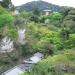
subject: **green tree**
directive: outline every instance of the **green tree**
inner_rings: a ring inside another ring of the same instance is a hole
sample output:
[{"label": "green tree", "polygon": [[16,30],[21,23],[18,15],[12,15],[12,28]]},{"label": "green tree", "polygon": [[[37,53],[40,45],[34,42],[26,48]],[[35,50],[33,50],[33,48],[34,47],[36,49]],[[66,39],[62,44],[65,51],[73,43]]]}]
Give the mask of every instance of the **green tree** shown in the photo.
[{"label": "green tree", "polygon": [[8,28],[7,30],[7,34],[5,34],[13,40],[16,41],[18,36],[17,30],[13,27],[12,28]]},{"label": "green tree", "polygon": [[13,23],[14,17],[9,13],[7,12],[9,11],[7,11],[3,8],[0,6],[0,27],[4,27],[6,25],[11,25]]},{"label": "green tree", "polygon": [[63,20],[63,15],[62,14],[58,12],[53,12],[55,13],[50,14],[49,19],[50,17],[50,22],[54,25],[58,27],[61,27],[61,24]]},{"label": "green tree", "polygon": [[68,13],[68,15],[66,15],[63,21],[62,26],[64,26],[64,25],[68,28],[70,29],[70,33],[74,33],[75,31],[75,9],[71,9]]},{"label": "green tree", "polygon": [[63,14],[64,16],[64,17],[68,15],[69,11],[73,8],[64,6],[60,8],[59,12]]},{"label": "green tree", "polygon": [[38,8],[34,7],[33,11],[33,15],[38,15],[39,17],[40,13],[40,10]]}]

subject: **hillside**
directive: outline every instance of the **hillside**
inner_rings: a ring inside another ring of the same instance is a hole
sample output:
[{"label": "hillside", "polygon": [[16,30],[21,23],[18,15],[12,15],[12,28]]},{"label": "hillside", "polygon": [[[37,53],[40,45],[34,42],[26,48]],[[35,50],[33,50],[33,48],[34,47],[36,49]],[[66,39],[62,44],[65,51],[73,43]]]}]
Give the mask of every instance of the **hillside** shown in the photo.
[{"label": "hillside", "polygon": [[61,8],[59,6],[52,4],[49,3],[44,1],[31,1],[33,2],[29,2],[20,6],[17,7],[17,9],[19,9],[21,11],[26,10],[27,11],[31,11],[36,8],[37,8],[41,11],[44,10],[48,10],[57,11]]},{"label": "hillside", "polygon": [[[3,0],[5,4],[1,5],[0,6],[0,75],[38,75],[75,75],[75,8],[68,7],[62,6],[62,7],[55,5],[42,1],[33,1],[25,4],[16,8],[20,10],[20,11],[22,10],[22,11],[16,14],[15,7],[12,5],[11,9],[9,6],[8,0]],[[46,13],[46,16],[44,12],[41,13],[42,10],[49,10],[56,11],[58,12],[54,12]],[[7,5],[8,8],[5,7],[7,1],[8,4]],[[22,72],[25,74],[20,74],[20,72]],[[39,11],[37,10],[38,8],[39,10]],[[24,10],[26,10],[27,11],[23,11]],[[29,11],[31,12],[26,12]],[[42,58],[43,56],[43,60]],[[33,10],[35,11],[32,11]]]}]

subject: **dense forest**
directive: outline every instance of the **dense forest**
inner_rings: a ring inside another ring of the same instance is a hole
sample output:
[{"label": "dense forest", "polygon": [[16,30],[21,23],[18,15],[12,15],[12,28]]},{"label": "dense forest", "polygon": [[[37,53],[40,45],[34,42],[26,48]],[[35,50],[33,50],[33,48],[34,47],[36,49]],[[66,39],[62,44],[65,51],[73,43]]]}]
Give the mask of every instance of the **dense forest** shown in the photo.
[{"label": "dense forest", "polygon": [[[44,54],[44,58],[38,63],[34,65],[33,66],[31,71],[30,72],[28,71],[23,74],[24,75],[75,75],[75,8],[69,7],[60,7],[59,11],[53,11],[46,15],[46,14],[37,9],[33,9],[33,11],[21,11],[18,13],[15,12],[16,8],[11,2],[10,0],[4,0],[0,2],[0,74],[14,66],[17,65],[22,62],[23,58],[26,58],[37,52],[40,52]],[[20,34],[18,34],[22,31],[23,32],[22,35],[23,33],[22,38]],[[10,4],[10,8],[9,6]]]}]

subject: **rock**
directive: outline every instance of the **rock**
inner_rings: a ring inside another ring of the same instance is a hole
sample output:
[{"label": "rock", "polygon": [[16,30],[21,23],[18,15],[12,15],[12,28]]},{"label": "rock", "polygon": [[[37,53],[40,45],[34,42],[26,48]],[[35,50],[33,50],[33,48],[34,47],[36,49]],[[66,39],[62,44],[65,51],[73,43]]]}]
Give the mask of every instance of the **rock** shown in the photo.
[{"label": "rock", "polygon": [[7,37],[6,37],[2,39],[0,46],[0,51],[1,53],[10,52],[14,50],[13,40],[12,42],[11,39]]}]

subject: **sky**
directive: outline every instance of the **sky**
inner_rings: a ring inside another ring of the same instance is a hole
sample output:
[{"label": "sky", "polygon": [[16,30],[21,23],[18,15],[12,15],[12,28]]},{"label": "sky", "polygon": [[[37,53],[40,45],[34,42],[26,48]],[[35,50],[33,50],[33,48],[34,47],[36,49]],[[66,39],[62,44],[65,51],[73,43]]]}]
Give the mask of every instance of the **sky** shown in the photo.
[{"label": "sky", "polygon": [[[66,6],[75,7],[75,0],[41,0],[44,1],[54,4],[62,6]],[[36,0],[11,0],[14,5],[17,6],[24,4],[28,2],[34,1],[38,1]]]}]

